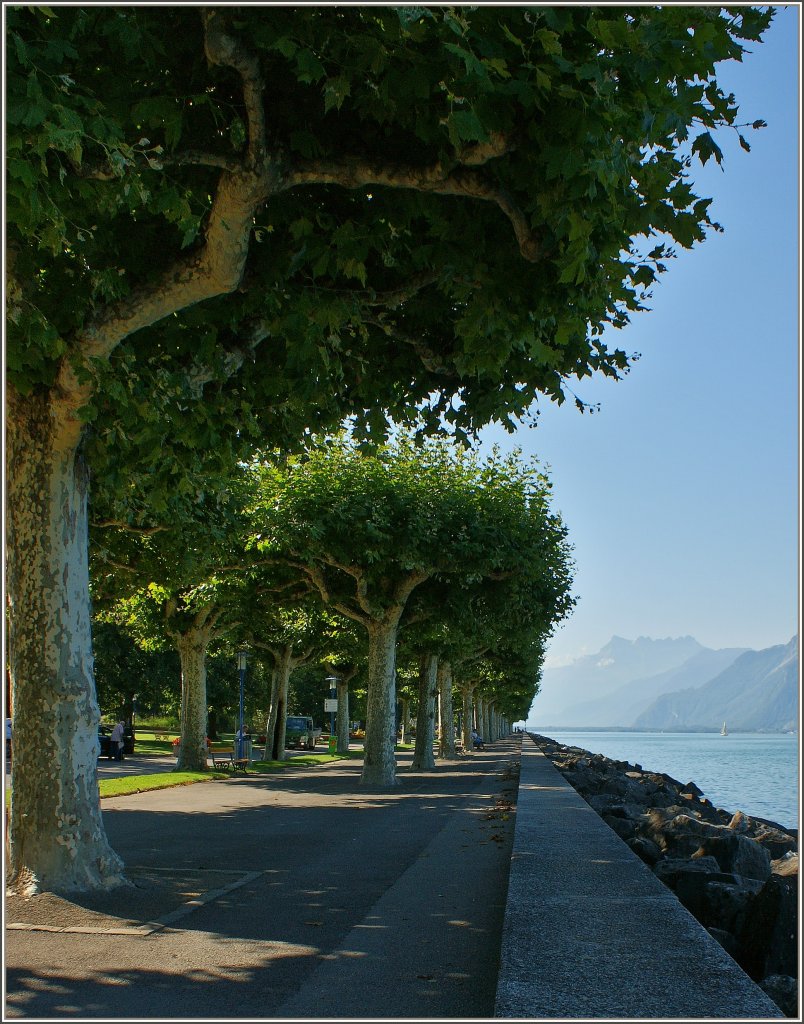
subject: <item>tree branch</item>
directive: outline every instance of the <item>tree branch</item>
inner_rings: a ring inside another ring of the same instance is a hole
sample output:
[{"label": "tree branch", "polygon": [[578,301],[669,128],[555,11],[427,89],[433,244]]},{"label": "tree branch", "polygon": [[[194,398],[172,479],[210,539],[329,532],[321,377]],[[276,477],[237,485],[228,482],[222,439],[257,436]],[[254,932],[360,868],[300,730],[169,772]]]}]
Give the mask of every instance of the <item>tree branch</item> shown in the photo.
[{"label": "tree branch", "polygon": [[168,155],[160,155],[159,163],[172,166],[201,166],[221,169],[235,172],[242,169],[242,162],[236,157],[231,157],[226,155],[193,151],[185,151]]},{"label": "tree branch", "polygon": [[390,167],[378,165],[358,158],[348,158],[340,160],[332,159],[307,161],[286,172],[278,189],[284,189],[313,184],[334,184],[349,189],[356,189],[371,185],[472,198],[495,203],[510,221],[522,256],[530,262],[537,262],[542,256],[542,247],[526,216],[506,190],[499,187],[479,172],[460,167],[447,172],[440,162],[428,167]]},{"label": "tree branch", "polygon": [[162,525],[155,526],[149,528],[132,526],[122,521],[116,520],[107,520],[98,522],[92,522],[91,526],[98,529],[109,528],[113,528],[143,536],[148,536],[171,529],[170,527]]},{"label": "tree branch", "polygon": [[455,369],[446,363],[421,339],[408,334],[379,320],[366,318],[364,322],[371,324],[396,341],[413,349],[424,367],[432,374],[448,378],[452,383],[457,384],[461,379]]},{"label": "tree branch", "polygon": [[266,153],[266,141],[263,96],[264,87],[258,58],[233,36],[227,33],[224,23],[224,15],[214,8],[202,8],[201,15],[204,30],[205,52],[210,63],[230,67],[237,71],[241,79],[248,126],[248,148],[247,165],[252,169],[259,167],[264,161]]},{"label": "tree branch", "polygon": [[83,327],[62,362],[55,386],[62,399],[60,406],[61,423],[57,430],[66,445],[72,446],[83,428],[76,411],[90,398],[92,382],[81,368],[93,359],[106,360],[117,345],[129,335],[174,313],[205,300],[235,290],[242,279],[255,212],[271,191],[271,181],[275,173],[265,160],[265,145],[262,109],[262,84],[257,61],[223,31],[218,13],[205,8],[202,13],[205,29],[205,49],[211,62],[232,67],[240,74],[249,123],[249,153],[246,167],[232,166],[221,173],[206,225],[203,247],[174,262],[156,281],[135,289],[124,299],[102,310]]}]

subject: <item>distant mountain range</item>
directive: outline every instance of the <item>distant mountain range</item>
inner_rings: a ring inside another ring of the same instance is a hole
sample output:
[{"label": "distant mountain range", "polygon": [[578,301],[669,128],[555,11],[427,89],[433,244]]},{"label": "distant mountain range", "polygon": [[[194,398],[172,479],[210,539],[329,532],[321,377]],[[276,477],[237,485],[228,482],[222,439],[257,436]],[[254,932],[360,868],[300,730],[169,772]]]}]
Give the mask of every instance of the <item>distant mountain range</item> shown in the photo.
[{"label": "distant mountain range", "polygon": [[595,655],[584,656],[561,668],[546,669],[528,720],[541,728],[627,728],[672,731],[693,731],[719,729],[725,720],[731,731],[788,732],[798,728],[798,641],[796,636],[788,644],[757,651],[744,648],[708,649],[689,637],[655,640],[643,636],[632,642],[616,636]]}]

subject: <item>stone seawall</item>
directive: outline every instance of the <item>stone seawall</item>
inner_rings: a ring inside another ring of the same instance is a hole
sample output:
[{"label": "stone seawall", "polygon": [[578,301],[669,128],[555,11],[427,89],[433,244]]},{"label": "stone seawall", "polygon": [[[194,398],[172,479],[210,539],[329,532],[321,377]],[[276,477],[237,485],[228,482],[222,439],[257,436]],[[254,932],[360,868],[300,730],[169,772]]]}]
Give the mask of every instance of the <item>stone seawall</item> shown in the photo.
[{"label": "stone seawall", "polygon": [[543,735],[527,734],[596,813],[626,843],[789,1018],[797,1016],[797,967],[798,833],[769,820],[716,808],[693,782],[682,783],[668,775],[571,746],[565,746]]}]

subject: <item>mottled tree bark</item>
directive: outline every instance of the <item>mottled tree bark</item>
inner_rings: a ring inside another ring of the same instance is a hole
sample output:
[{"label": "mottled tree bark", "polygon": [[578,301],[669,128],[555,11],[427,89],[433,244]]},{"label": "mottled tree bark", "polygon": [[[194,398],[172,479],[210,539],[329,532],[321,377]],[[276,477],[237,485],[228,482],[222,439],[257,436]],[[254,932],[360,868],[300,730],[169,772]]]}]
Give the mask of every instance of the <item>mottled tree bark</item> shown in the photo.
[{"label": "mottled tree bark", "polygon": [[452,666],[449,661],[441,661],[438,668],[438,690],[439,694],[440,730],[439,757],[446,759],[456,759],[455,740],[455,728],[452,692],[453,679]]},{"label": "mottled tree bark", "polygon": [[369,639],[369,676],[364,764],[361,780],[363,784],[378,786],[392,786],[396,784],[395,744],[396,740],[395,717],[395,652],[399,615],[369,622],[366,627]]},{"label": "mottled tree bark", "polygon": [[473,721],[473,709],[472,696],[474,689],[474,684],[464,684],[461,689],[462,695],[462,739],[464,752],[472,750],[471,737],[471,733]]},{"label": "mottled tree bark", "polygon": [[180,634],[174,634],[174,640],[180,656],[182,697],[181,708],[181,743],[176,769],[187,771],[205,771],[208,766],[208,754],[206,742],[207,708],[206,667],[206,656],[210,639],[210,631],[205,628],[192,628]]},{"label": "mottled tree bark", "polygon": [[96,772],[100,715],[96,697],[91,637],[91,609],[88,578],[87,471],[80,453],[80,425],[49,396],[37,393],[24,397],[9,389],[7,401],[7,588],[8,656],[13,712],[14,756],[8,835],[7,877],[12,891],[29,895],[42,890],[69,891],[111,887],[123,883],[123,863],[108,844],[101,816]]},{"label": "mottled tree bark", "polygon": [[286,759],[287,698],[289,686],[289,681],[294,665],[291,645],[286,645],[275,652],[277,684],[277,714],[274,732],[272,752],[272,759],[281,761]]},{"label": "mottled tree bark", "polygon": [[401,743],[406,745],[409,741],[410,729],[409,715],[410,717],[410,699],[404,696],[401,700]]},{"label": "mottled tree bark", "polygon": [[478,696],[477,703],[479,718],[479,731],[484,740],[491,742],[490,737],[490,726],[488,710],[488,701],[484,698]]},{"label": "mottled tree bark", "polygon": [[421,771],[432,771],[435,767],[433,750],[435,729],[435,711],[437,692],[438,657],[430,654],[421,657],[419,671],[419,697],[416,732],[416,738],[412,768]]},{"label": "mottled tree bark", "polygon": [[339,676],[336,686],[336,694],[338,703],[336,719],[337,739],[337,753],[348,753],[349,747],[349,680]]}]

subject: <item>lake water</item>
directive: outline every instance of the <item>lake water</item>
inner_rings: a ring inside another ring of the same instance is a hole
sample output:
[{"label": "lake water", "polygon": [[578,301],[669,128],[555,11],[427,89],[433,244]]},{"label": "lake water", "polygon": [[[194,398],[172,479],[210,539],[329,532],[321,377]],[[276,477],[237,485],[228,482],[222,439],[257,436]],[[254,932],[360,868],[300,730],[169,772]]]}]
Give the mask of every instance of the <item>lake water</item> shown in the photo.
[{"label": "lake water", "polygon": [[[712,734],[625,732],[604,732],[592,730],[551,730],[547,736],[564,745],[575,746],[615,759],[640,764],[645,770],[665,772],[681,783],[693,781],[715,805],[731,812],[741,810],[747,814],[769,819],[787,827],[797,828],[799,817],[799,757],[798,736],[790,734]],[[537,727],[527,726],[529,732],[540,733]]]}]

